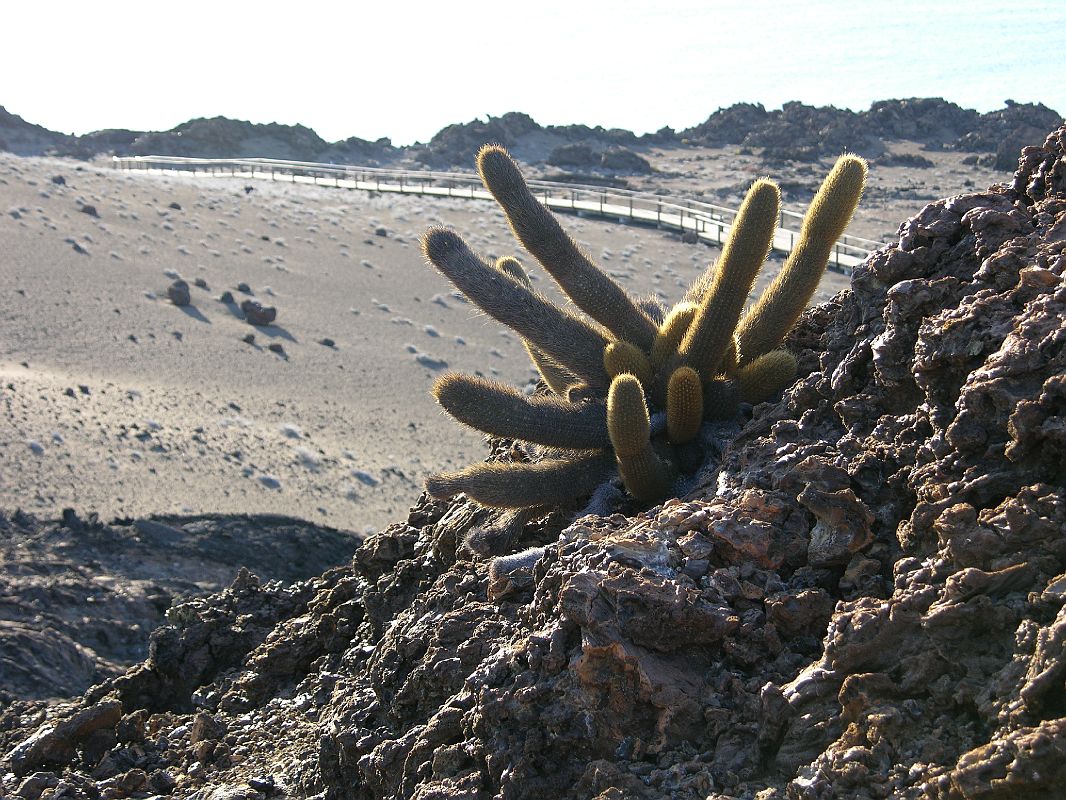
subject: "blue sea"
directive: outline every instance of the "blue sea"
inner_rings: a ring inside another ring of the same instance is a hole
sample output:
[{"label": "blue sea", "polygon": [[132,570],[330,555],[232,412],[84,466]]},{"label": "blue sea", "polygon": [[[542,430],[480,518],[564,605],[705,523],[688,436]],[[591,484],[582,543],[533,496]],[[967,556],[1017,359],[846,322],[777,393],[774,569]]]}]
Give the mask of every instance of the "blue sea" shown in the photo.
[{"label": "blue sea", "polygon": [[[677,130],[699,124],[717,109],[741,102],[761,103],[770,110],[792,101],[865,111],[876,100],[936,96],[985,113],[1003,107],[1007,101],[1042,103],[1066,115],[1066,0],[969,0],[965,4],[940,0],[673,0],[669,3],[627,0],[575,4],[543,0],[550,14],[529,18],[507,29],[513,45],[507,69],[455,76],[453,92],[420,97],[421,137],[431,135],[438,120],[461,121],[512,110],[525,111],[541,124],[585,123],[649,133],[667,124]],[[396,141],[406,141],[407,120],[393,119]],[[451,67],[435,68],[443,81]]]},{"label": "blue sea", "polygon": [[[1066,0],[970,0],[965,3],[908,0],[839,2],[835,0],[730,2],[671,3],[667,12],[638,2],[622,5],[635,16],[630,22],[649,39],[666,37],[670,48],[658,51],[657,71],[676,76],[664,90],[663,105],[654,113],[667,114],[666,101],[676,105],[679,92],[688,96],[689,115],[705,117],[707,112],[739,102],[761,102],[771,109],[791,100],[862,110],[876,100],[911,97],[940,97],[983,112],[1001,108],[1007,98],[1020,102],[1040,102],[1066,115]],[[678,119],[676,109],[671,116],[677,128],[699,120]]]}]

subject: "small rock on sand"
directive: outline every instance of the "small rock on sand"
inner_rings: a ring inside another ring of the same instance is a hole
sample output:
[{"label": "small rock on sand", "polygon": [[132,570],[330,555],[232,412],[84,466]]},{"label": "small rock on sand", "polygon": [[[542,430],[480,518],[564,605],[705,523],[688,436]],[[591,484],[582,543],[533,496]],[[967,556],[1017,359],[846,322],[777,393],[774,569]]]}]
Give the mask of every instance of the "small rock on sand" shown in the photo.
[{"label": "small rock on sand", "polygon": [[167,291],[168,297],[175,306],[188,306],[191,302],[189,285],[184,279],[177,279],[169,286]]},{"label": "small rock on sand", "polygon": [[248,300],[244,300],[240,305],[241,310],[245,315],[246,320],[251,324],[259,326],[270,325],[276,318],[276,308],[272,307],[265,307],[256,301]]}]

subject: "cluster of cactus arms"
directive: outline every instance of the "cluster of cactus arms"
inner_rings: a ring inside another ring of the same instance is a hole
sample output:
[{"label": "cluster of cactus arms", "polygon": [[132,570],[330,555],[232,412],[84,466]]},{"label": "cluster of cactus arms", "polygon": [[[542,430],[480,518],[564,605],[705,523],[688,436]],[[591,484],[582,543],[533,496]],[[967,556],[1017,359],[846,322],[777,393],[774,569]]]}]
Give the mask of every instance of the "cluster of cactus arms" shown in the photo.
[{"label": "cluster of cactus arms", "polygon": [[590,493],[605,480],[619,474],[628,492],[643,502],[666,498],[679,474],[700,466],[699,433],[703,421],[736,416],[740,402],[759,403],[777,396],[796,379],[795,357],[778,347],[809,302],[826,267],[831,249],[844,231],[861,197],[866,177],[866,162],[852,154],[840,157],[810,205],[797,243],[778,275],[745,314],[745,303],[770,249],[779,217],[780,191],[771,180],[756,180],[743,202],[720,257],[673,308],[631,297],[585,255],[529,190],[515,162],[503,148],[489,144],[478,153],[477,166],[483,182],[505,212],[515,236],[587,318],[556,305],[535,290],[519,261],[509,257],[490,263],[475,254],[458,234],[443,228],[429,229],[421,242],[427,259],[485,313],[518,332],[550,393],[529,395],[498,382],[461,374],[446,374],[435,385],[436,400],[457,420],[483,432],[538,445],[539,459],[520,463],[485,463],[428,478],[428,493],[441,499],[463,493],[484,506],[507,508],[555,507]]}]

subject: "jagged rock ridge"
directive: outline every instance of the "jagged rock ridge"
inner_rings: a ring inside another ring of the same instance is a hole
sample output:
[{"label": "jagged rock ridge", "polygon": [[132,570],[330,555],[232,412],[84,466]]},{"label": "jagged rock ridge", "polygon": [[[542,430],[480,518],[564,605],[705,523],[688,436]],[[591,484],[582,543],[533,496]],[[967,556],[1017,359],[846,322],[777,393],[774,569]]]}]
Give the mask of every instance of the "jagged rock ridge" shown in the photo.
[{"label": "jagged rock ridge", "polygon": [[844,149],[874,157],[882,152],[882,139],[905,139],[919,142],[929,149],[952,148],[994,155],[996,169],[1010,170],[1019,147],[1062,123],[1060,115],[1043,105],[1006,101],[1004,109],[982,114],[936,97],[878,101],[862,112],[792,102],[770,112],[760,104],[741,103],[714,112],[703,123],[677,132],[667,127],[639,137],[627,130],[577,125],[540,125],[528,115],[517,112],[446,126],[427,143],[395,148],[387,138],[372,142],[355,137],[329,144],[304,125],[258,124],[221,117],[189,120],[166,132],[144,132],[114,129],[72,137],[29,124],[0,107],[0,148],[22,155],[55,155],[90,158],[98,154],[133,155],[174,155],[213,158],[252,157],[374,165],[409,162],[434,168],[469,167],[478,148],[487,141],[502,144],[526,163],[543,163],[573,144],[589,147],[589,166],[601,167],[607,172],[646,172],[636,151],[655,145],[683,146],[686,142],[711,146],[736,145],[760,149],[767,159],[810,161],[837,155]]},{"label": "jagged rock ridge", "polygon": [[467,531],[492,522],[491,514],[464,501],[418,504],[408,518],[366,541],[351,564],[292,587],[264,587],[245,574],[224,594],[178,606],[153,638],[149,660],[63,709],[16,703],[0,717],[0,745],[24,798],[61,780],[75,792],[144,790],[200,797],[262,795],[374,798],[681,798],[1004,798],[1053,796],[1066,780],[1066,536],[1066,126],[1024,152],[1013,183],[933,203],[901,226],[898,242],[876,253],[856,272],[851,290],[807,313],[789,340],[804,375],[779,403],[759,405],[738,435],[710,458],[691,494],[634,516],[586,517],[570,526],[560,512],[526,526],[523,544],[550,543],[532,568],[491,573],[461,545]]}]

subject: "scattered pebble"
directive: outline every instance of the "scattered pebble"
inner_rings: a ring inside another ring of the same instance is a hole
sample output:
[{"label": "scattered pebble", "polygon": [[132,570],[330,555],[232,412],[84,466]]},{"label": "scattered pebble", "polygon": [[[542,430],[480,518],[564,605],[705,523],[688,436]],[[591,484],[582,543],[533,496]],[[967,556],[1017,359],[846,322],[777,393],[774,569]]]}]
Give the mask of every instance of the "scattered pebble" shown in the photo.
[{"label": "scattered pebble", "polygon": [[251,325],[263,326],[272,324],[276,318],[276,307],[265,307],[257,301],[251,300],[244,300],[240,305],[240,309],[245,314],[245,318]]},{"label": "scattered pebble", "polygon": [[424,353],[419,353],[415,356],[415,360],[420,364],[432,370],[441,370],[448,367],[448,362],[445,360],[436,358]]},{"label": "scattered pebble", "polygon": [[365,485],[373,487],[378,485],[379,483],[378,479],[366,471],[355,469],[357,470],[352,470],[351,475]]},{"label": "scattered pebble", "polygon": [[279,478],[272,475],[264,474],[258,476],[258,480],[265,488],[272,489],[280,489],[281,485],[281,482]]},{"label": "scattered pebble", "polygon": [[177,279],[169,286],[167,291],[168,297],[175,306],[188,306],[191,302],[189,285],[184,279]]}]

